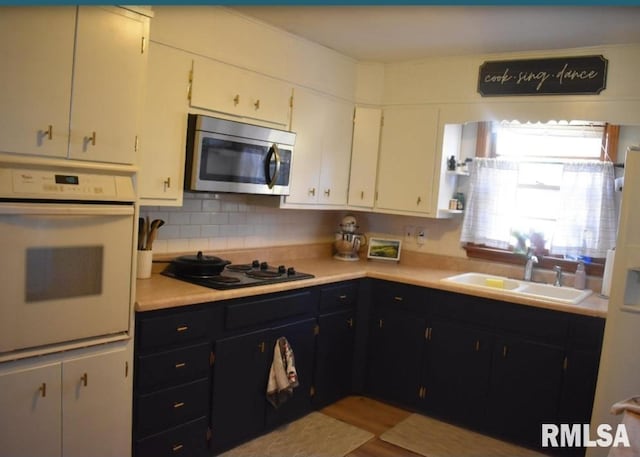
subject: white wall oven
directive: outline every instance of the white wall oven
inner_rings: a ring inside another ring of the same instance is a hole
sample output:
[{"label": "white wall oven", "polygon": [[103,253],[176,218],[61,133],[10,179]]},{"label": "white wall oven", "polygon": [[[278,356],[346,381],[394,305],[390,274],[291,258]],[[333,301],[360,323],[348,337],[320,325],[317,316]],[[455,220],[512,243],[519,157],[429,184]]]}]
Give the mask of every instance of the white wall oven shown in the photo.
[{"label": "white wall oven", "polygon": [[53,170],[33,168],[0,167],[0,249],[3,259],[0,269],[0,357],[28,349],[51,347],[56,344],[110,335],[125,334],[129,331],[132,281],[132,259],[134,238],[135,198],[131,176],[68,170]]}]

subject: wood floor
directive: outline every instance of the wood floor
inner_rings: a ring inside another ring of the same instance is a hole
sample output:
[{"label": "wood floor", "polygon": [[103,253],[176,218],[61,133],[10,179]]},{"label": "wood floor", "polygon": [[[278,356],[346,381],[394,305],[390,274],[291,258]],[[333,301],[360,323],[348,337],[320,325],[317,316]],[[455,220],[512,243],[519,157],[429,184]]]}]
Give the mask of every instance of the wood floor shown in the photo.
[{"label": "wood floor", "polygon": [[[423,457],[418,454],[384,441],[379,438],[382,434],[411,415],[411,412],[366,397],[352,396],[341,400],[321,410],[322,413],[375,434],[375,438],[370,440],[345,457]],[[511,455],[544,457],[544,455],[535,451],[523,448],[519,448],[504,442],[486,437],[480,434],[463,432],[463,447],[456,447],[456,434],[460,441],[459,432],[452,430],[447,424],[438,422],[438,426],[442,425],[442,433],[436,433],[437,436],[442,436],[442,442],[435,444],[445,450],[445,455],[463,455],[468,451],[470,443],[474,449],[473,455]]]},{"label": "wood floor", "polygon": [[341,400],[321,410],[325,414],[373,433],[377,436],[346,456],[349,457],[421,457],[421,456],[405,449],[393,445],[379,439],[381,434],[409,416],[410,412],[369,398],[358,396],[352,396]]}]

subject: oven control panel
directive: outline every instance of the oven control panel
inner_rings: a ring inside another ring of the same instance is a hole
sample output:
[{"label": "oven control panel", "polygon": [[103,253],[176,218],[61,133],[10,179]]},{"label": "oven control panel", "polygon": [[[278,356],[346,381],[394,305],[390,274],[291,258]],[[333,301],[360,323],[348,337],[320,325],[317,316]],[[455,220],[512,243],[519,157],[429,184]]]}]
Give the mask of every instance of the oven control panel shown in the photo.
[{"label": "oven control panel", "polygon": [[[135,201],[135,194],[133,188],[132,178],[128,176],[79,172],[64,170],[50,170],[17,168],[9,170],[0,170],[1,174],[11,173],[11,177],[0,186],[0,197],[59,199],[64,200],[97,200],[120,201]],[[11,188],[6,184],[11,183]]]}]

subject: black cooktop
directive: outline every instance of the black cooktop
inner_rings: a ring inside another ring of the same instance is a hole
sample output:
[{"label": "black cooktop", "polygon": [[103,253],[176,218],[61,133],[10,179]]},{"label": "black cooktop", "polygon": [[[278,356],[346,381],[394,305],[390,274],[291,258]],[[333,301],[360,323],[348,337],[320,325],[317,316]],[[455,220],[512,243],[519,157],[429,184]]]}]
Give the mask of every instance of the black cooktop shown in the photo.
[{"label": "black cooktop", "polygon": [[300,280],[313,278],[315,275],[299,272],[293,267],[289,267],[282,265],[274,267],[265,262],[255,260],[249,264],[233,264],[227,265],[219,275],[210,276],[188,275],[178,273],[174,265],[170,263],[161,274],[171,277],[206,287],[221,290],[232,289]]}]

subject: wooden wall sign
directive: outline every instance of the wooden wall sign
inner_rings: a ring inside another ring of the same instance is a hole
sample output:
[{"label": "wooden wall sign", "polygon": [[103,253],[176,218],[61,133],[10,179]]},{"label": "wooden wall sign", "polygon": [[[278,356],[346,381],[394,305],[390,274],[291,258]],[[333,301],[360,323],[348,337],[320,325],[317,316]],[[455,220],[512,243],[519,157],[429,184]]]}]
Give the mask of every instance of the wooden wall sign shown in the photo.
[{"label": "wooden wall sign", "polygon": [[606,88],[606,78],[608,62],[602,55],[552,58],[525,60],[487,61],[479,67],[478,86],[478,92],[483,96],[540,95],[562,95],[585,94],[596,95]]}]

